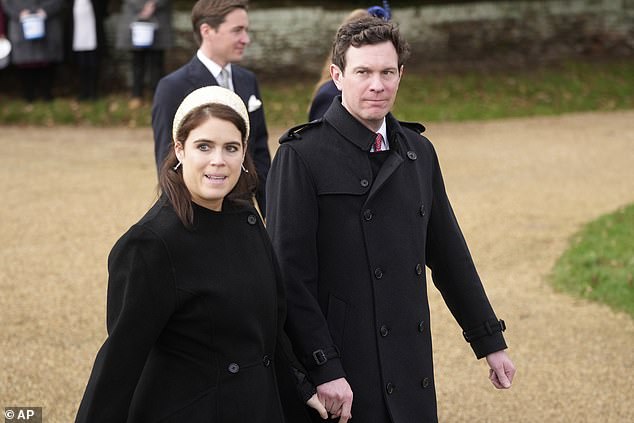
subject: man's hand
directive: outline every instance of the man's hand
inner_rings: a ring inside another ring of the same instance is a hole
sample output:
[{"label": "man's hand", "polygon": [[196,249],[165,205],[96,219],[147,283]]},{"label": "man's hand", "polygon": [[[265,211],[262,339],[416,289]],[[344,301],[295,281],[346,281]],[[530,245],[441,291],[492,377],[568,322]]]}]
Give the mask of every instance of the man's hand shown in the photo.
[{"label": "man's hand", "polygon": [[500,350],[486,356],[486,360],[490,368],[489,373],[489,378],[494,386],[498,389],[508,389],[511,387],[513,378],[516,372],[515,366],[514,365],[504,350]]},{"label": "man's hand", "polygon": [[345,378],[340,378],[317,386],[317,395],[320,401],[333,418],[339,417],[339,423],[346,423],[351,417],[351,410],[353,395],[351,388]]}]

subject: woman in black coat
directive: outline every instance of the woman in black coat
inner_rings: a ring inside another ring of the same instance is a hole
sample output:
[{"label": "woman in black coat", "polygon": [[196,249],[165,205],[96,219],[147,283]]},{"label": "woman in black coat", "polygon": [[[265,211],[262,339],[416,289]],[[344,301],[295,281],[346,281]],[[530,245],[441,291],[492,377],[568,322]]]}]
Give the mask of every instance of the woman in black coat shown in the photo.
[{"label": "woman in black coat", "polygon": [[197,89],[183,100],[174,119],[173,132],[175,143],[160,173],[161,197],[140,221],[118,240],[108,258],[109,274],[107,316],[108,337],[99,352],[76,418],[77,422],[179,422],[267,423],[284,421],[273,363],[278,358],[296,363],[287,371],[295,376],[302,399],[325,415],[312,387],[294,358],[282,329],[285,321],[285,296],[270,243],[258,214],[250,203],[255,187],[255,170],[246,152],[249,129],[248,113],[241,99],[231,91],[216,86]]}]

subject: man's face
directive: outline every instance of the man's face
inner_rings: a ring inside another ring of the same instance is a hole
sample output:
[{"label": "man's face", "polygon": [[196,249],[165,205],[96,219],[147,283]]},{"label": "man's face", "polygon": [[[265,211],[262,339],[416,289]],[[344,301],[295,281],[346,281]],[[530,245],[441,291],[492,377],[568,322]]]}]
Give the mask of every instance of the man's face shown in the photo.
[{"label": "man's face", "polygon": [[205,24],[201,25],[202,46],[203,52],[213,61],[223,67],[228,63],[241,61],[246,47],[250,41],[248,34],[248,16],[246,10],[239,8],[232,11],[225,16],[225,20],[216,30]]},{"label": "man's face", "polygon": [[342,104],[351,114],[372,131],[378,131],[384,117],[391,109],[395,100],[403,69],[398,69],[398,56],[396,50],[391,42],[384,42],[379,44],[357,47],[350,46],[345,54],[346,63],[345,70],[341,71],[336,65],[331,65],[331,75],[336,85],[342,92]]}]

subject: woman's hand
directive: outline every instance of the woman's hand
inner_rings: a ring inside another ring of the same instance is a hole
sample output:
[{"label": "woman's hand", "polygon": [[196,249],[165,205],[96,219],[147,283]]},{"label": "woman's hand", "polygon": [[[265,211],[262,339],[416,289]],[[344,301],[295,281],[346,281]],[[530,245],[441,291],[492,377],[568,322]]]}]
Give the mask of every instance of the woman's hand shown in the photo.
[{"label": "woman's hand", "polygon": [[320,401],[317,395],[318,394],[313,394],[312,396],[306,403],[308,406],[316,410],[319,414],[321,418],[325,420],[328,419],[328,413],[325,408],[324,406]]}]

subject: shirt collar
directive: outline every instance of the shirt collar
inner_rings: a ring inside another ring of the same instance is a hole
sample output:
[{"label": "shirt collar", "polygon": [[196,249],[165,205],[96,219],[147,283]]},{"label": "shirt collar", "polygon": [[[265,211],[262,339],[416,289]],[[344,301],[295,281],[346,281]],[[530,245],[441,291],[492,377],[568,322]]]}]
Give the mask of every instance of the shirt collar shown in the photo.
[{"label": "shirt collar", "polygon": [[[366,151],[370,151],[375,139],[376,133],[370,130],[349,113],[341,103],[341,95],[338,95],[336,101],[334,101],[324,116],[324,120],[328,121],[335,129],[347,139],[361,149]],[[400,128],[393,117],[388,113],[381,126],[377,132],[383,134],[384,142],[388,147],[387,140],[387,122],[389,119],[392,130],[400,131]]]},{"label": "shirt collar", "polygon": [[[222,67],[209,58],[203,54],[200,48],[197,52],[197,57],[216,79],[217,79],[222,69]],[[229,63],[223,68],[227,71],[230,78],[232,77],[231,63]]]}]

